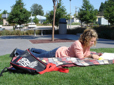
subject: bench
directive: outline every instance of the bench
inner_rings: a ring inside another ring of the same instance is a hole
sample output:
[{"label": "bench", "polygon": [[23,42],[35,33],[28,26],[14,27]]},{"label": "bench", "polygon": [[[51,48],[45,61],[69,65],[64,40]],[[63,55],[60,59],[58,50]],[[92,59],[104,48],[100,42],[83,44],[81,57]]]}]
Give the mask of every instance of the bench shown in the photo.
[{"label": "bench", "polygon": [[45,27],[42,27],[38,28],[34,28],[34,34],[36,37],[36,30],[41,30],[41,36],[43,36],[43,30],[52,30],[52,27],[47,27],[43,28]]},{"label": "bench", "polygon": [[28,28],[36,28],[36,25],[28,25]]},{"label": "bench", "polygon": [[39,28],[27,29],[25,30],[34,30],[34,36],[36,36],[36,30],[40,30],[41,32],[41,36],[43,36],[43,31],[46,30],[52,30],[52,27],[37,27]]}]

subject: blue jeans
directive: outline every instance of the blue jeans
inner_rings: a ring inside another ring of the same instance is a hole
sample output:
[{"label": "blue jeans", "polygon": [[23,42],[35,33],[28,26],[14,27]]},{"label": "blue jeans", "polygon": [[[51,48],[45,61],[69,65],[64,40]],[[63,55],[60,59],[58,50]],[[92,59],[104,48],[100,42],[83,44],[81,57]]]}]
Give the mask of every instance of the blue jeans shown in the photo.
[{"label": "blue jeans", "polygon": [[[57,49],[60,47],[56,48],[50,51],[48,51],[41,49],[31,48],[30,51],[35,57],[43,58],[44,56],[46,58],[55,57],[55,54],[57,50]],[[24,50],[16,49],[15,53],[16,55],[20,55],[24,53]]]}]

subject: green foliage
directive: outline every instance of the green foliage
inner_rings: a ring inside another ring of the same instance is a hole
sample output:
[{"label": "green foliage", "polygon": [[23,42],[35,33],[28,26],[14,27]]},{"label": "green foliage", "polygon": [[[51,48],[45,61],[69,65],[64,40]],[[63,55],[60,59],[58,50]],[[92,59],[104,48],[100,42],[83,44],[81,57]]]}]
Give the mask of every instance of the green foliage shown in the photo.
[{"label": "green foliage", "polygon": [[26,33],[26,35],[29,35],[34,34],[34,30],[27,30]]},{"label": "green foliage", "polygon": [[18,35],[23,35],[23,33],[19,30],[15,30],[15,34]]},{"label": "green foliage", "polygon": [[[68,16],[66,10],[64,6],[62,6],[62,4],[61,0],[59,0],[59,2],[56,10],[55,21],[55,25],[58,26],[59,24],[59,19],[64,18],[69,19],[69,16],[68,18],[69,15]],[[53,10],[48,13],[46,15],[47,20],[51,23],[53,23]]]},{"label": "green foliage", "polygon": [[7,30],[2,30],[4,31],[0,31],[0,35],[11,35],[11,31]]},{"label": "green foliage", "polygon": [[93,27],[93,29],[95,29],[97,31],[98,35],[99,38],[110,39],[114,39],[113,37],[114,37],[113,33],[114,35],[114,27],[104,26],[100,26],[98,27]]},{"label": "green foliage", "polygon": [[35,15],[35,19],[34,17],[33,21],[36,25],[37,23],[38,25],[39,21],[37,17]]},{"label": "green foliage", "polygon": [[80,25],[80,23],[76,22],[72,23],[70,24],[72,25]]},{"label": "green foliage", "polygon": [[90,4],[88,0],[83,0],[83,5],[81,9],[79,10],[78,17],[81,21],[82,22],[84,22],[88,24],[88,23],[92,23],[96,20],[97,16],[96,18],[97,12],[98,11],[94,10],[94,7]]},{"label": "green foliage", "polygon": [[33,16],[38,15],[42,15],[43,16],[44,15],[43,8],[42,6],[37,4],[33,4],[31,8],[31,13],[32,11]]},{"label": "green foliage", "polygon": [[0,25],[4,24],[3,23],[2,13],[1,15],[0,13]]},{"label": "green foliage", "polygon": [[106,4],[106,3],[101,2],[101,4],[99,8],[99,12],[104,12]]},{"label": "green foliage", "polygon": [[1,13],[4,14],[8,14],[7,10],[5,10]]},{"label": "green foliage", "polygon": [[114,22],[114,1],[112,0],[108,0],[106,3],[106,7],[104,11],[104,17],[108,20],[109,24],[110,22],[113,26]]},{"label": "green foliage", "polygon": [[111,39],[113,39],[114,41],[114,30],[112,30],[111,33]]},{"label": "green foliage", "polygon": [[[114,64],[109,64],[111,65],[100,65],[96,66],[80,67],[71,67],[67,69],[69,69],[69,73],[65,73],[55,72],[57,71],[53,72],[49,72],[41,75],[40,74],[32,75],[28,74],[16,73],[5,72],[4,71],[3,76],[0,77],[0,84],[3,85],[114,85]],[[9,67],[10,65],[11,57],[10,59],[9,54],[1,56],[0,57],[0,73],[4,67]],[[91,49],[91,51],[102,52],[108,52],[112,53],[114,52],[114,48],[102,48],[98,49]]]},{"label": "green foliage", "polygon": [[22,0],[17,0],[15,5],[13,7],[12,5],[12,10],[10,14],[9,15],[8,19],[6,20],[10,23],[19,24],[20,25],[28,22],[30,16],[30,12],[28,11],[24,8],[24,3],[23,5]]},{"label": "green foliage", "polygon": [[[108,27],[110,26],[94,26],[93,29],[95,29],[97,31],[99,39],[100,38],[109,39],[113,39],[114,41],[114,27],[112,26]],[[34,35],[34,30],[23,31],[17,30],[10,31],[8,30],[2,30],[4,31],[0,31],[0,35]],[[83,33],[83,31],[87,28],[83,28],[79,27],[77,29],[77,27],[73,29],[67,29],[67,34],[74,34],[75,35],[79,33]],[[43,33],[46,34],[51,34],[52,32],[52,30],[44,30]],[[39,31],[38,29],[36,32],[37,36],[39,34],[40,36],[41,32],[40,29]],[[59,34],[59,29],[57,30],[55,30],[55,34]]]},{"label": "green foliage", "polygon": [[83,33],[83,31],[87,28],[83,28],[77,27],[79,28],[69,29],[67,30],[67,34],[74,34]]},{"label": "green foliage", "polygon": [[49,21],[47,20],[43,22],[44,25],[49,24]]},{"label": "green foliage", "polygon": [[47,21],[52,24],[53,22],[53,11],[51,11],[45,15],[46,17],[46,21]]},{"label": "green foliage", "polygon": [[[11,31],[7,30],[2,30],[4,31],[0,31],[0,35],[3,35],[1,36],[6,35],[34,35],[34,30],[29,30],[25,31],[15,30]],[[39,29],[37,32],[36,30],[36,34],[40,34],[40,33]]]}]

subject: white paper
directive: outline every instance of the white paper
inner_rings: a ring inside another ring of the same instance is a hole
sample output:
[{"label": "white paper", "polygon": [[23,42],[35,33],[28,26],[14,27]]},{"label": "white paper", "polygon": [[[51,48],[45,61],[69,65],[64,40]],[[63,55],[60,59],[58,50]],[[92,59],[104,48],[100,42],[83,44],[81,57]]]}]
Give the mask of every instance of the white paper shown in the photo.
[{"label": "white paper", "polygon": [[114,53],[104,53],[99,57],[102,57],[104,59],[113,60],[114,58]]}]

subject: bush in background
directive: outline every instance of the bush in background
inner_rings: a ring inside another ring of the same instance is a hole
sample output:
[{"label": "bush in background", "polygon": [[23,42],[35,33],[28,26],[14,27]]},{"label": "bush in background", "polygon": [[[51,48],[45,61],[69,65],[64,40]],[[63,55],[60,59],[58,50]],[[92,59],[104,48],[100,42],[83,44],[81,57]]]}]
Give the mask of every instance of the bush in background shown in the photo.
[{"label": "bush in background", "polygon": [[11,35],[11,31],[7,30],[2,30],[4,31],[0,31],[0,35]]},{"label": "bush in background", "polygon": [[[99,39],[100,38],[109,39],[113,39],[114,41],[114,26],[96,26],[92,27],[89,27],[90,30],[92,28],[96,30],[98,34]],[[7,30],[2,30],[4,31],[0,31],[0,35],[34,35],[34,30],[29,30],[25,31],[15,30],[11,31]],[[72,34],[77,35],[75,34],[81,33],[79,34],[83,33],[84,30],[88,28],[87,26],[87,28],[83,28],[79,27],[77,28],[71,29],[67,29],[67,34]],[[44,36],[46,34],[50,34],[51,35],[52,34],[52,30],[44,30],[43,32]],[[40,30],[36,30],[36,34],[39,35],[41,34],[41,31]],[[59,29],[57,30],[55,30],[55,34],[59,34]]]},{"label": "bush in background", "polygon": [[93,27],[93,29],[95,29],[97,31],[99,38],[112,39],[114,39],[114,27],[110,26],[101,26],[97,27]]},{"label": "bush in background", "polygon": [[71,23],[71,25],[81,25],[81,23],[76,22],[72,22],[74,23]]}]

